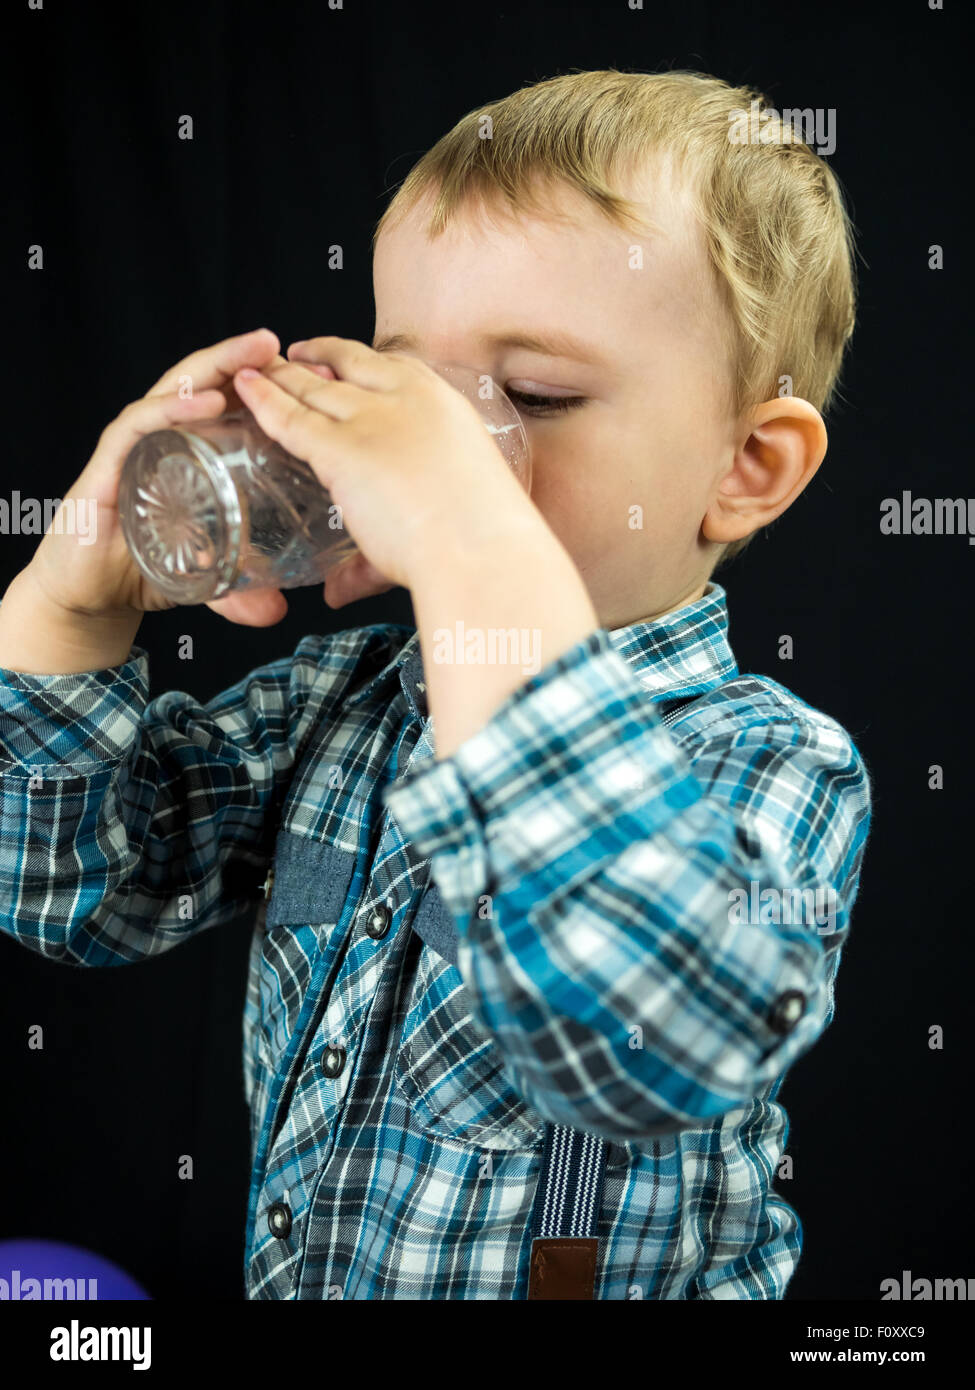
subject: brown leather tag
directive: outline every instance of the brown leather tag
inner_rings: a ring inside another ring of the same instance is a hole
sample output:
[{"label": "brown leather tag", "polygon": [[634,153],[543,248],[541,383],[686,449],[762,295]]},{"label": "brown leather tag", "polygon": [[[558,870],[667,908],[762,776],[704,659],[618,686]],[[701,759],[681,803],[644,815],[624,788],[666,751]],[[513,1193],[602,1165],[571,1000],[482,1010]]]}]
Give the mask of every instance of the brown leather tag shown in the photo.
[{"label": "brown leather tag", "polygon": [[532,1245],[528,1299],[581,1300],[592,1300],[594,1296],[597,1249],[597,1238],[535,1238]]}]

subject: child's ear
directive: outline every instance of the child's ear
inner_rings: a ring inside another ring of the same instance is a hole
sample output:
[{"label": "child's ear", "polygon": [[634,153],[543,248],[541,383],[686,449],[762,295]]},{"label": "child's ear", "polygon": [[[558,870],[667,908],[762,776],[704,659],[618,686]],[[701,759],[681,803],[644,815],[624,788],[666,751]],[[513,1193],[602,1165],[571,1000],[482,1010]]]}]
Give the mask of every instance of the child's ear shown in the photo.
[{"label": "child's ear", "polygon": [[819,412],[810,402],[794,397],[774,398],[750,410],[740,421],[737,439],[746,436],[736,451],[730,468],[720,477],[710,505],[702,521],[702,532],[706,540],[726,544],[751,534],[780,516],[804,489],[821,464],[827,448],[826,428]]}]

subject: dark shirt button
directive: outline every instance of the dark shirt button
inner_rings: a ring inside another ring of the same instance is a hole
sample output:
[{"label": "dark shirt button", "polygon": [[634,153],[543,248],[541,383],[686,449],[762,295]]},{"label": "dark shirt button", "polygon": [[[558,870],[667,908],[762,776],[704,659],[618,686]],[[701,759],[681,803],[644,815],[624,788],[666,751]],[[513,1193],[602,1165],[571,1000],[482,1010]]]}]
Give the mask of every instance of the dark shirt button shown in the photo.
[{"label": "dark shirt button", "polygon": [[787,990],[776,1000],[768,1019],[769,1025],[778,1034],[787,1034],[796,1026],[804,1012],[806,1004],[806,995],[798,990]]},{"label": "dark shirt button", "polygon": [[344,1066],[346,1057],[345,1049],[340,1046],[328,1045],[325,1050],[322,1057],[322,1069],[326,1075],[332,1078],[337,1077],[341,1072]]},{"label": "dark shirt button", "polygon": [[268,1226],[270,1231],[275,1237],[283,1239],[290,1233],[292,1225],[292,1216],[289,1206],[282,1202],[274,1202],[268,1210]]},{"label": "dark shirt button", "polygon": [[367,935],[375,939],[379,939],[386,935],[391,925],[393,915],[391,910],[386,904],[380,904],[369,913],[364,930]]}]

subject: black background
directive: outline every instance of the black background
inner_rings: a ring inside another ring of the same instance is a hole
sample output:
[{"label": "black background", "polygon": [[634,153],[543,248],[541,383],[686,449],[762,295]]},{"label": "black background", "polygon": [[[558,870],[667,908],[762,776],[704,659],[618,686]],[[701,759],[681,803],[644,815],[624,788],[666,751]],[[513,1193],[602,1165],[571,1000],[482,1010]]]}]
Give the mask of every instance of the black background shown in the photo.
[{"label": "black background", "polygon": [[[874,821],[850,938],[838,976],[835,1022],[784,1083],[795,1178],[777,1185],[802,1218],[806,1246],[788,1298],[877,1299],[883,1277],[974,1277],[968,1200],[971,925],[968,897],[971,761],[967,667],[972,550],[964,536],[881,536],[878,509],[887,495],[967,496],[969,357],[960,344],[964,289],[960,196],[969,181],[958,88],[964,89],[960,4],[932,13],[925,2],[868,6],[698,3],[541,5],[311,4],[48,4],[8,17],[6,261],[14,296],[6,327],[4,495],[60,496],[80,472],[105,424],[190,350],[264,324],[287,342],[321,333],[372,340],[370,234],[391,192],[420,154],[469,109],[568,68],[694,69],[763,89],[774,107],[835,108],[838,146],[829,161],[844,185],[859,236],[861,308],[824,466],[786,517],[717,579],[729,590],[732,640],[741,670],[767,673],[840,720],[854,736],[874,779]],[[239,1036],[249,921],[125,970],[79,970],[49,963],[0,937],[3,1049],[0,1239],[42,1236],[87,1246],[119,1262],[156,1298],[240,1298],[248,1164]],[[382,620],[411,621],[404,590],[332,613],[313,589],[290,592],[288,618],[269,630],[232,626],[202,606],[145,618],[136,641],[149,652],[152,694],[176,687],[207,699],[261,663],[289,653],[304,634]],[[0,535],[0,590],[31,558],[35,538]],[[194,1155],[195,1180],[178,1181],[176,1155]],[[44,1051],[26,1050],[26,1029],[44,1024]],[[27,246],[44,246],[44,271],[27,270]],[[327,247],[342,244],[345,269],[328,270]],[[928,269],[928,246],[944,245],[945,269]],[[944,791],[928,790],[929,765],[944,766]],[[793,635],[795,660],[779,661],[779,635]],[[180,115],[193,115],[193,141],[176,138]],[[181,634],[195,638],[191,663],[176,655]],[[929,1050],[928,1028],[944,1027],[944,1050]]]}]

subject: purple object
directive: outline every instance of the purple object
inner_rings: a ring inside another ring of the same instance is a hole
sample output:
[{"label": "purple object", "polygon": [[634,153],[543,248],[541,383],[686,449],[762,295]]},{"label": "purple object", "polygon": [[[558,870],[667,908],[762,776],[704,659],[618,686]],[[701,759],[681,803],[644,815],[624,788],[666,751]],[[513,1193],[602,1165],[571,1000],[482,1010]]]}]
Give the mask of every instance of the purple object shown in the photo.
[{"label": "purple object", "polygon": [[77,1300],[93,1301],[116,1300],[148,1300],[149,1296],[130,1275],[109,1260],[85,1248],[42,1239],[0,1241],[0,1300]]}]

